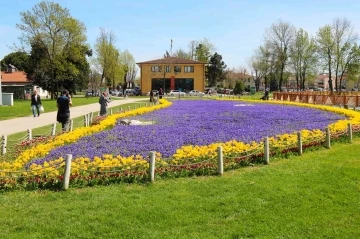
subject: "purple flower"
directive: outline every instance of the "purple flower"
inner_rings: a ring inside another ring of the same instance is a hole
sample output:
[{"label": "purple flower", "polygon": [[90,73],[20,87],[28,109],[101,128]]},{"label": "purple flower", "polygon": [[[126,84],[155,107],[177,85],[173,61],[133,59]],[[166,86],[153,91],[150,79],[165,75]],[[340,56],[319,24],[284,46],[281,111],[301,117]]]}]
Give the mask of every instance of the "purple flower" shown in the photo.
[{"label": "purple flower", "polygon": [[332,123],[346,117],[329,112],[303,107],[268,104],[253,104],[231,101],[198,101],[182,100],[174,101],[171,107],[131,118],[139,120],[155,122],[151,125],[117,125],[112,129],[82,138],[78,142],[60,147],[53,150],[44,158],[35,160],[29,164],[36,163],[41,164],[46,161],[72,154],[74,158],[84,156],[92,159],[96,156],[100,157],[104,154],[109,154],[126,156],[137,155],[147,156],[149,151],[161,152],[164,157],[168,157],[174,154],[177,149],[184,145],[208,145],[215,142],[225,142],[231,140],[241,141],[247,143],[261,140],[266,136],[274,136],[279,134],[290,133],[304,129],[323,129]]}]

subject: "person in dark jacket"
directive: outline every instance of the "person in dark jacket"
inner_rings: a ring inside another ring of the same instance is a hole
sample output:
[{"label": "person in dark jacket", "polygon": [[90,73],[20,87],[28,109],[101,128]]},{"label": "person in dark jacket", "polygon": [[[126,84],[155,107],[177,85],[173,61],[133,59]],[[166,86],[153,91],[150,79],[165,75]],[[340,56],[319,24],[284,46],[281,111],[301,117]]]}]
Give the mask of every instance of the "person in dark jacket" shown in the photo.
[{"label": "person in dark jacket", "polygon": [[68,91],[66,90],[65,89],[62,93],[62,94],[57,100],[57,106],[58,110],[57,115],[57,121],[62,124],[62,131],[64,132],[68,130],[70,121],[70,111],[69,107],[73,105],[72,104],[71,98]]},{"label": "person in dark jacket", "polygon": [[34,117],[38,116],[39,118],[40,114],[40,106],[42,105],[41,100],[39,95],[38,95],[36,90],[34,90],[33,94],[31,96],[31,106]]}]

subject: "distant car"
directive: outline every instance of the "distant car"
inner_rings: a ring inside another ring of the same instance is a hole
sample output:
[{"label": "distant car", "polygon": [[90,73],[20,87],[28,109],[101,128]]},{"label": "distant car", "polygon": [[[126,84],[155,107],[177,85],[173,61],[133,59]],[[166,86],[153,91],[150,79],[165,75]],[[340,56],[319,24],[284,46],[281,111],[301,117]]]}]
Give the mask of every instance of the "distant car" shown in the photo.
[{"label": "distant car", "polygon": [[197,90],[192,90],[187,94],[190,96],[199,96],[204,95],[204,93]]},{"label": "distant car", "polygon": [[93,95],[91,91],[87,91],[85,94],[86,98],[87,97],[93,96]]},{"label": "distant car", "polygon": [[126,89],[125,91],[125,95],[132,96],[136,95],[135,94],[135,91],[132,89]]},{"label": "distant car", "polygon": [[173,96],[180,96],[178,95],[182,96],[185,96],[187,94],[184,92],[182,92],[178,90],[171,90],[168,94],[168,95]]}]

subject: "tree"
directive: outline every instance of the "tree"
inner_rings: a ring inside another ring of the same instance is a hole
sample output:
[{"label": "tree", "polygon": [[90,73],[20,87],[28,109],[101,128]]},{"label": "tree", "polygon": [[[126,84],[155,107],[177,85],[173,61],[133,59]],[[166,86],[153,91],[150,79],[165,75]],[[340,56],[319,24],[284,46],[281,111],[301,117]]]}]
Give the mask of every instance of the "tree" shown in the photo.
[{"label": "tree", "polygon": [[130,83],[133,87],[137,73],[138,67],[137,69],[135,59],[133,56],[128,50],[126,50],[120,54],[120,63],[123,69],[123,73],[125,77],[125,82],[123,83]]},{"label": "tree", "polygon": [[4,57],[1,63],[1,69],[2,71],[6,71],[7,66],[10,64],[14,65],[19,71],[25,71],[25,70],[27,67],[29,59],[29,55],[25,52],[19,51],[18,52],[14,52],[9,54]]},{"label": "tree", "polygon": [[280,19],[277,23],[273,23],[271,27],[266,30],[265,37],[265,41],[271,48],[272,54],[274,55],[276,63],[279,67],[280,73],[279,85],[279,89],[281,92],[281,88],[283,81],[283,76],[288,60],[288,51],[291,44],[295,35],[295,27],[288,23],[281,20]]},{"label": "tree", "polygon": [[54,87],[57,82],[55,71],[58,66],[57,63],[61,62],[63,52],[66,47],[73,46],[84,46],[86,41],[85,31],[86,29],[82,23],[70,16],[69,10],[60,6],[59,4],[51,2],[46,2],[42,1],[34,6],[31,11],[24,12],[20,13],[22,24],[18,24],[16,25],[22,32],[21,40],[24,45],[33,46],[37,45],[36,49],[40,49],[44,54],[41,58],[47,58],[49,69],[50,67],[50,75],[42,78],[47,79],[45,82],[41,81],[44,85],[48,85],[48,89],[51,93],[51,97],[53,100],[54,94],[58,89]]},{"label": "tree", "polygon": [[239,82],[236,82],[234,89],[234,94],[242,94],[245,90],[245,86],[243,82],[241,81],[237,81]]},{"label": "tree", "polygon": [[183,50],[184,49],[179,48],[181,49],[179,49],[173,53],[173,57],[176,57],[186,59],[191,59],[191,55]]},{"label": "tree", "polygon": [[214,46],[208,39],[204,38],[203,40],[199,41],[195,49],[195,60],[206,63],[209,62],[210,58],[215,50],[215,48]]},{"label": "tree", "polygon": [[222,56],[215,52],[213,56],[212,55],[209,62],[209,66],[207,68],[206,76],[209,82],[209,86],[214,87],[212,86],[216,86],[216,83],[221,81],[225,79],[226,78],[226,74],[225,70],[227,66],[226,65],[222,59]]},{"label": "tree", "polygon": [[109,80],[111,84],[110,79],[118,78],[118,75],[121,71],[118,69],[120,52],[114,45],[116,41],[116,35],[111,31],[107,32],[105,29],[101,28],[100,31],[100,35],[97,39],[95,46],[96,57],[95,58],[95,63],[100,71],[101,73],[101,85],[105,84],[109,85]]},{"label": "tree", "polygon": [[294,71],[297,86],[297,90],[305,89],[305,84],[307,77],[312,75],[316,71],[316,67],[318,59],[316,52],[316,46],[315,39],[309,37],[307,32],[300,28],[297,32],[294,40],[290,47],[289,53],[291,65]]},{"label": "tree", "polygon": [[327,26],[321,27],[317,33],[317,45],[318,53],[321,58],[322,59],[324,64],[327,68],[329,76],[329,80],[328,80],[330,91],[333,91],[332,76],[332,68],[334,60],[335,44],[335,42],[332,36],[332,29],[330,25],[325,25]]}]

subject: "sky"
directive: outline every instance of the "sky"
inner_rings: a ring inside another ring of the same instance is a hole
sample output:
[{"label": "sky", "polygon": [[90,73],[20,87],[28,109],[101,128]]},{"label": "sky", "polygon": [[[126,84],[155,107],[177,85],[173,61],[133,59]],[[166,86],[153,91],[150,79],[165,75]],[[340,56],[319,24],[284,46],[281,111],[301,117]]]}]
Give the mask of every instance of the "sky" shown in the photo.
[{"label": "sky", "polygon": [[[259,46],[263,44],[265,31],[274,23],[280,20],[293,24],[297,29],[302,28],[314,36],[319,28],[332,23],[335,18],[347,18],[353,25],[356,32],[360,32],[360,0],[354,0],[217,0],[185,0],[177,1],[155,0],[60,0],[52,2],[58,3],[63,7],[69,9],[71,16],[84,23],[87,29],[86,33],[89,45],[93,48],[101,28],[111,31],[117,36],[116,47],[122,51],[126,49],[132,54],[137,62],[146,61],[161,58],[166,50],[170,50],[171,38],[173,42],[173,52],[180,48],[187,50],[190,41],[206,38],[214,45],[218,54],[222,55],[224,61],[229,68],[248,67],[248,60]],[[21,22],[20,13],[30,11],[34,5],[40,2],[35,0],[0,0],[0,59],[13,51],[11,46],[20,44],[18,37],[22,34],[15,26]]]}]

